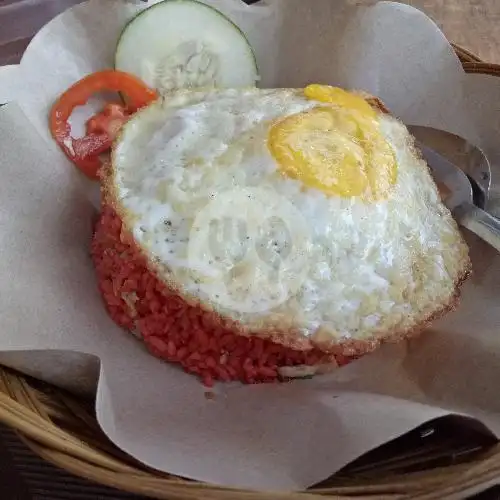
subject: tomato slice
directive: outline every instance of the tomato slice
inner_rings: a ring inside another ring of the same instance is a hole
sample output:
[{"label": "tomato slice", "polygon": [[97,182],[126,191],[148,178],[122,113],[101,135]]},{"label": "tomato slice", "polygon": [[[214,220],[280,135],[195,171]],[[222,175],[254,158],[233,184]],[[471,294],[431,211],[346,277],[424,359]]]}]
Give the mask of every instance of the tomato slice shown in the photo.
[{"label": "tomato slice", "polygon": [[96,134],[105,133],[113,140],[117,135],[123,124],[127,121],[130,116],[130,112],[122,104],[112,103],[106,105],[102,111],[89,119],[86,124],[86,130],[87,134]]},{"label": "tomato slice", "polygon": [[[53,137],[69,159],[85,174],[90,178],[97,179],[101,164],[99,155],[109,149],[119,129],[130,115],[155,100],[158,96],[156,92],[148,87],[138,78],[125,72],[114,70],[104,70],[87,76],[73,85],[61,95],[52,108],[50,114],[50,129]],[[117,104],[110,104],[101,112],[87,122],[86,136],[76,139],[71,136],[71,128],[68,121],[74,109],[78,106],[84,105],[94,93],[108,91],[122,92],[127,98],[127,108]]]}]

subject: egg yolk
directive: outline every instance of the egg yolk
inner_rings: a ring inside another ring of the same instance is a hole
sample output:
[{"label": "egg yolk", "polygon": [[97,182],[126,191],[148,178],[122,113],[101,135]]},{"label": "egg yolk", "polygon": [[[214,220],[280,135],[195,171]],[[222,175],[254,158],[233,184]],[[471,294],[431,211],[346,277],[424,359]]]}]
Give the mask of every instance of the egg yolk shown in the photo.
[{"label": "egg yolk", "polygon": [[324,104],[307,111],[291,115],[276,122],[270,128],[268,138],[268,146],[282,173],[292,178],[298,179],[306,186],[318,189],[326,194],[347,197],[360,197],[368,201],[376,201],[387,197],[397,178],[397,167],[394,151],[382,135],[375,110],[361,97],[338,88],[319,85],[311,85],[304,90],[306,97]]}]

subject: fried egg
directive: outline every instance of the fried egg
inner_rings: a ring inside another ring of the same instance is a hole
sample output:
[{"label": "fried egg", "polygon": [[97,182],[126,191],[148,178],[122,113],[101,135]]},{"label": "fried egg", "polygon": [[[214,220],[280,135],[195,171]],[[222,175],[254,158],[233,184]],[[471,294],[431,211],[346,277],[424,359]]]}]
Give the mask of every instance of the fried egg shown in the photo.
[{"label": "fried egg", "polygon": [[170,93],[140,112],[126,124],[113,149],[112,165],[104,180],[106,194],[158,277],[190,303],[197,303],[238,325],[240,334],[261,336],[298,349],[318,347],[325,351],[357,343],[373,344],[388,339],[402,338],[419,329],[454,305],[461,284],[468,274],[470,266],[467,247],[448,209],[442,204],[439,193],[405,126],[363,95],[328,86],[311,85],[304,89],[269,89],[183,90]]}]

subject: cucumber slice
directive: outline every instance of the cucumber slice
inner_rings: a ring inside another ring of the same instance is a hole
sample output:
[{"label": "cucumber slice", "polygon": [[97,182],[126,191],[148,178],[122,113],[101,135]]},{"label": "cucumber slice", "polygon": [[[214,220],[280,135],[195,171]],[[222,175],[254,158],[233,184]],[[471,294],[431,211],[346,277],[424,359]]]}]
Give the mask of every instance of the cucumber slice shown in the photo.
[{"label": "cucumber slice", "polygon": [[205,4],[195,0],[166,0],[150,7],[131,20],[121,34],[115,54],[115,68],[134,74],[151,87],[166,92],[179,88],[213,87],[230,88],[255,86],[258,75],[255,57],[251,47],[242,31],[219,11]]}]

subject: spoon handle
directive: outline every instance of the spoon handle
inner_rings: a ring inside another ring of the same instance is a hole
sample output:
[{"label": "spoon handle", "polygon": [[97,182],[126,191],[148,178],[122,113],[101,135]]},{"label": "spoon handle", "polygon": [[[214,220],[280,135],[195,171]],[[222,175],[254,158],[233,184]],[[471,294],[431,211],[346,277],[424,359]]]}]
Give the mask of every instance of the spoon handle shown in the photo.
[{"label": "spoon handle", "polygon": [[474,233],[497,250],[500,252],[500,220],[492,216],[488,213],[476,206],[470,203],[463,203],[453,210],[453,214],[459,224]]}]

